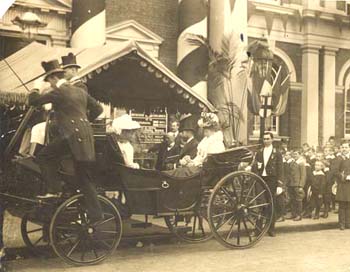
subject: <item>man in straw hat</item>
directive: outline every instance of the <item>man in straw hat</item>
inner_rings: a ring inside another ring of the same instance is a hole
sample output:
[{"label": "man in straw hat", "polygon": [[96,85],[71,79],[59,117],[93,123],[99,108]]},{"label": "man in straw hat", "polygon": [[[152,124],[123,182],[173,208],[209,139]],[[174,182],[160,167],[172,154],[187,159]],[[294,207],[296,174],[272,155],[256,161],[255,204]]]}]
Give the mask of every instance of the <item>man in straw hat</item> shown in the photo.
[{"label": "man in straw hat", "polygon": [[[41,149],[36,158],[42,172],[42,177],[47,183],[47,194],[39,197],[44,198],[48,198],[59,197],[61,190],[61,183],[57,171],[60,160],[63,155],[71,154],[73,158],[77,180],[81,190],[86,198],[86,202],[91,222],[100,220],[102,217],[101,208],[98,201],[96,190],[90,181],[90,175],[89,171],[91,164],[95,159],[95,154],[93,132],[90,123],[88,119],[93,120],[102,113],[102,108],[97,102],[82,89],[69,83],[64,77],[64,71],[60,66],[58,60],[53,60],[41,63],[45,71],[44,81],[49,82],[53,90],[45,94],[40,94],[36,92],[32,92],[29,96],[29,104],[33,106],[39,106],[48,103],[52,103],[59,132],[59,136],[47,145]],[[86,114],[89,109],[89,116]]]}]

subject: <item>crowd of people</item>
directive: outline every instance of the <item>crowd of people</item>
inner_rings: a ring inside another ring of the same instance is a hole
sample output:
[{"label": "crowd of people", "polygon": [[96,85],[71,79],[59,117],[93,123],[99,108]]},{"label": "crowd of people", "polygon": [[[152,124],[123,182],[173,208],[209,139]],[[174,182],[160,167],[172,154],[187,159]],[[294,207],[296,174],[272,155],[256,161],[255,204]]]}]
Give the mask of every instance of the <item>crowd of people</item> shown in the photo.
[{"label": "crowd of people", "polygon": [[350,227],[349,207],[350,199],[350,163],[349,159],[350,155],[349,142],[344,140],[340,145],[336,144],[334,137],[330,137],[329,141],[322,147],[312,148],[305,142],[301,148],[290,150],[287,142],[282,142],[280,149],[283,161],[283,165],[282,192],[276,195],[276,213],[277,221],[292,220],[299,221],[305,218],[317,220],[328,217],[331,211],[339,214],[339,228],[343,230]]}]

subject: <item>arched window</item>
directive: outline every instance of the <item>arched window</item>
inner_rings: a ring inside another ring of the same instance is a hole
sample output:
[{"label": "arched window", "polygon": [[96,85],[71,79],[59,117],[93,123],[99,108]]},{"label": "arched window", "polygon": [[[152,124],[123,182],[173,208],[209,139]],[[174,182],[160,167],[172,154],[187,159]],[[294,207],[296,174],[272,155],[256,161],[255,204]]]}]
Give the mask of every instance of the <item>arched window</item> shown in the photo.
[{"label": "arched window", "polygon": [[344,123],[345,121],[344,128],[344,132],[345,136],[350,136],[350,89],[348,89],[345,93],[345,111],[344,116],[345,114]]}]

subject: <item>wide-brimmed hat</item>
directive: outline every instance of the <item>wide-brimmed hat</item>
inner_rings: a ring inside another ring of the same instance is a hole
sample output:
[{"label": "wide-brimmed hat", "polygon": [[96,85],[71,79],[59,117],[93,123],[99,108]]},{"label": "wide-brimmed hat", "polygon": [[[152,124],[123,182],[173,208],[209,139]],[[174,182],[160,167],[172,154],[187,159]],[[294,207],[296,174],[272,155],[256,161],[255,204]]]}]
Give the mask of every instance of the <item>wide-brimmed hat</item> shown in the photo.
[{"label": "wide-brimmed hat", "polygon": [[55,73],[63,73],[64,71],[60,66],[59,61],[55,59],[45,62],[44,60],[41,64],[44,70],[45,70],[44,81],[46,81],[48,76],[49,76]]},{"label": "wide-brimmed hat", "polygon": [[185,114],[187,115],[183,115],[180,119],[179,132],[181,132],[185,130],[187,130],[191,131],[196,132],[196,131],[198,127],[197,123],[198,121],[198,116],[197,116],[190,114]]},{"label": "wide-brimmed hat", "polygon": [[73,53],[69,53],[68,55],[64,56],[61,57],[62,61],[62,67],[63,69],[71,67],[81,68],[81,66],[77,64],[76,57]]},{"label": "wide-brimmed hat", "polygon": [[201,118],[198,121],[198,126],[201,128],[218,128],[219,124],[219,120],[218,116],[214,113],[210,113],[204,112],[201,114]]},{"label": "wide-brimmed hat", "polygon": [[141,127],[139,123],[135,121],[133,121],[130,115],[126,114],[123,115],[114,119],[112,123],[112,131],[119,135],[121,134],[122,130],[131,130],[138,129]]}]

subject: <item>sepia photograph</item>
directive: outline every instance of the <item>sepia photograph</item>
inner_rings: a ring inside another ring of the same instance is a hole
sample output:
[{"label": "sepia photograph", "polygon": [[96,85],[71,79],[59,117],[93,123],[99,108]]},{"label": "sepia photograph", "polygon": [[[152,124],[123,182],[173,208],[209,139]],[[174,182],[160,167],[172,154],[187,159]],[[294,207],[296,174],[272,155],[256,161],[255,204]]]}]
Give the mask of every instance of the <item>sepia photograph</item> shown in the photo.
[{"label": "sepia photograph", "polygon": [[350,272],[350,259],[346,256],[350,246],[350,1],[334,0],[0,0],[0,272],[214,272]]}]

